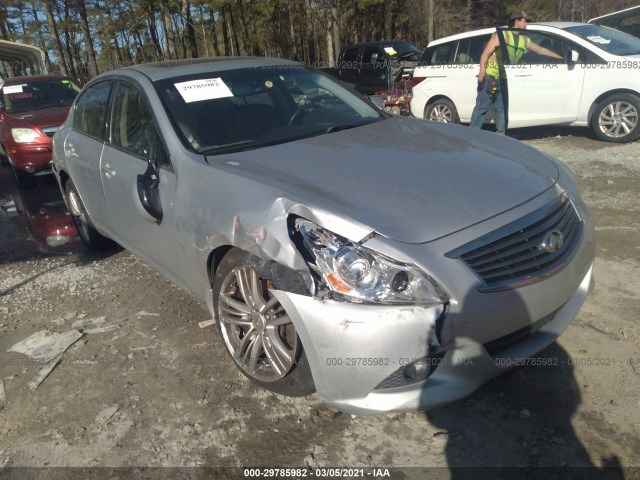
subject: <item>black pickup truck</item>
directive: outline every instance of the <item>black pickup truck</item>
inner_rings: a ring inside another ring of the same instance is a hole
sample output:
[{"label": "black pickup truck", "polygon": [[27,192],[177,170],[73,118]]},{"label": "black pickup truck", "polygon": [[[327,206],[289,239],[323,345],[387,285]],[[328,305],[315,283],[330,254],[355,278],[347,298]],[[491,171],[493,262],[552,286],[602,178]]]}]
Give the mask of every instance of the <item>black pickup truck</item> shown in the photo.
[{"label": "black pickup truck", "polygon": [[356,90],[364,94],[370,95],[378,91],[390,89],[393,83],[399,81],[403,74],[412,72],[418,61],[421,53],[416,47],[404,41],[392,41],[388,42],[373,42],[343,47],[339,55],[336,68],[325,68],[321,70],[345,82],[355,85]]}]

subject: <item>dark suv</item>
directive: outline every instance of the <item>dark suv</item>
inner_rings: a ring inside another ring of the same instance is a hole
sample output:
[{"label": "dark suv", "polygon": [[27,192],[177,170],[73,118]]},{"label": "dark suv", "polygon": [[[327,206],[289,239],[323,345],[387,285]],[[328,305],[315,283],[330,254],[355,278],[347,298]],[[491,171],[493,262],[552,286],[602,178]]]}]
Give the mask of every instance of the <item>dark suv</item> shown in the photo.
[{"label": "dark suv", "polygon": [[70,78],[59,75],[48,75],[44,76],[28,76],[6,79],[0,88],[0,157],[11,165],[18,183],[22,184],[32,176],[50,170],[52,150],[52,138],[59,125],[63,123],[74,100],[80,89]]}]

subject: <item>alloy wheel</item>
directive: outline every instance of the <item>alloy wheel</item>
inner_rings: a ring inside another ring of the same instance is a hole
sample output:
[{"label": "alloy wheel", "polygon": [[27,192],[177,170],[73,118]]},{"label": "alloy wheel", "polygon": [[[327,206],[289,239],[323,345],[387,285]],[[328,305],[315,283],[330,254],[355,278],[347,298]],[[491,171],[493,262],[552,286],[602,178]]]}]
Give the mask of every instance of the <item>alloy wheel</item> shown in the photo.
[{"label": "alloy wheel", "polygon": [[296,330],[285,310],[275,297],[268,292],[268,282],[260,278],[254,269],[249,266],[241,266],[232,270],[223,281],[218,304],[218,314],[223,340],[238,366],[250,377],[262,382],[274,382],[286,376],[295,364],[298,352],[298,344]]},{"label": "alloy wheel", "polygon": [[429,120],[444,123],[452,123],[452,119],[453,115],[451,110],[447,106],[443,104],[436,104],[432,109],[430,113]]},{"label": "alloy wheel", "polygon": [[598,125],[602,133],[608,137],[613,138],[622,138],[630,134],[635,129],[638,124],[638,111],[636,107],[630,103],[625,101],[615,101],[605,106],[600,112],[598,120]]}]

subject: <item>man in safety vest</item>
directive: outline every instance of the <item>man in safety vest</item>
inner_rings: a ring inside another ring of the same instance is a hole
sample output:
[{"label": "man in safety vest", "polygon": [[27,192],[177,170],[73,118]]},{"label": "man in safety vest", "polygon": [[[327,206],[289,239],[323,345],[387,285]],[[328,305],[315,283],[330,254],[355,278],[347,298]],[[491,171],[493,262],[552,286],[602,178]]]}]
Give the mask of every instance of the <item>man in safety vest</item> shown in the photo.
[{"label": "man in safety vest", "polygon": [[[503,67],[502,54],[498,34],[494,33],[483,51],[480,61],[480,70],[477,76],[478,83],[476,104],[472,114],[470,126],[476,128],[482,128],[485,116],[491,103],[494,105],[496,129],[498,134],[505,134],[506,125],[504,103],[501,85],[501,80],[505,80],[506,75]],[[538,54],[563,59],[560,55],[535,43],[525,36],[513,31],[504,31],[504,39],[510,63],[518,63],[528,49]],[[509,28],[526,29],[529,21],[525,12],[516,10],[511,16],[509,23]]]}]

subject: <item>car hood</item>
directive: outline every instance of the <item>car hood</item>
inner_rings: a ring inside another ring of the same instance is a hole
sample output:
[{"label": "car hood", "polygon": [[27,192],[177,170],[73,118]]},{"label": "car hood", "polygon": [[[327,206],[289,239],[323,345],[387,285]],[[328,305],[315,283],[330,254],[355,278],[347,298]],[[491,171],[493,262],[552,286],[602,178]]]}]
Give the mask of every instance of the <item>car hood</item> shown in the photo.
[{"label": "car hood", "polygon": [[555,184],[560,173],[553,161],[536,150],[516,140],[474,129],[400,117],[394,117],[376,123],[279,145],[232,154],[206,157],[209,163],[276,188],[278,193],[307,206],[350,218],[368,226],[384,236],[406,243],[422,243],[439,238],[511,209],[537,196]]},{"label": "car hood", "polygon": [[70,109],[70,106],[60,106],[25,112],[15,113],[4,113],[5,118],[14,126],[23,126],[33,128],[42,128],[61,125],[65,120]]}]

